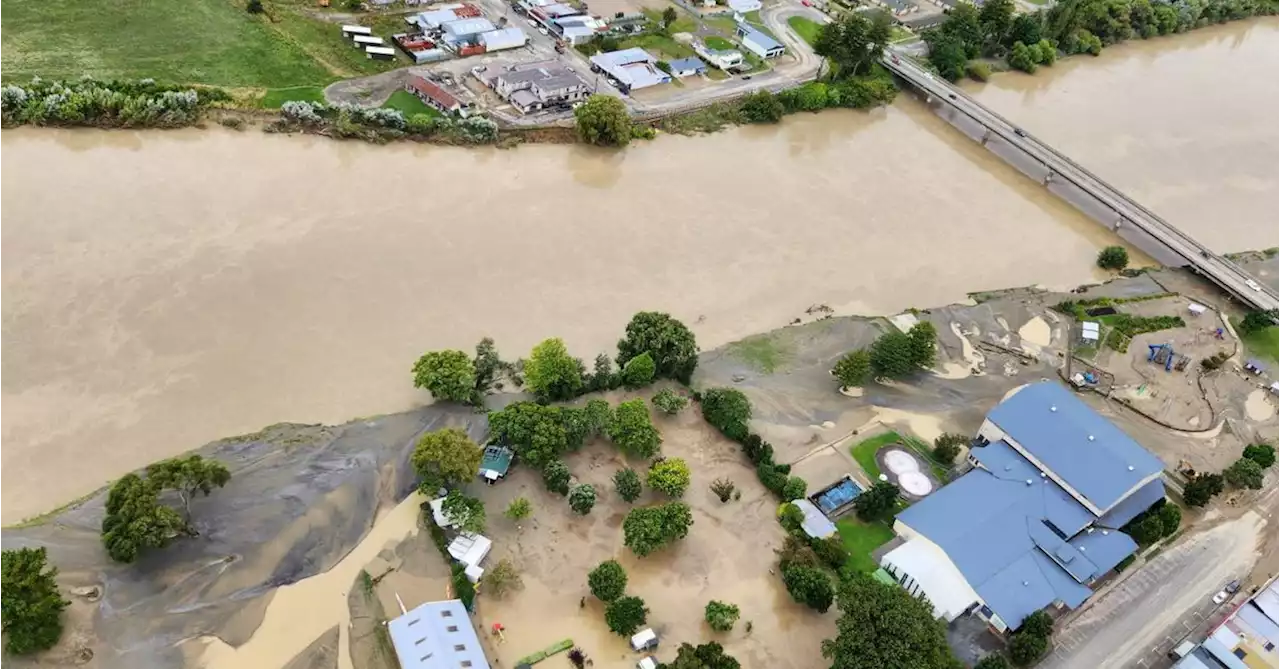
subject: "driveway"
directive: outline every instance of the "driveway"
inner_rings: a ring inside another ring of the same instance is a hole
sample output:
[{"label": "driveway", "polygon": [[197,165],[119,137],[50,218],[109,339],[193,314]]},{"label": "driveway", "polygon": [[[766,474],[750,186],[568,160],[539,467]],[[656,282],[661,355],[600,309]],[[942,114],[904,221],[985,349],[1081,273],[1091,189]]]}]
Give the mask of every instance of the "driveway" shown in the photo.
[{"label": "driveway", "polygon": [[[1090,606],[1055,633],[1053,653],[1039,665],[1044,669],[1073,669],[1081,666],[1102,669],[1142,666],[1160,655],[1188,630],[1180,628],[1186,613],[1197,610],[1230,580],[1246,576],[1259,558],[1259,540],[1275,541],[1263,534],[1264,518],[1253,509],[1239,517],[1188,537],[1149,560],[1096,598]],[[1264,497],[1258,508],[1275,507],[1276,499],[1274,490]]]}]

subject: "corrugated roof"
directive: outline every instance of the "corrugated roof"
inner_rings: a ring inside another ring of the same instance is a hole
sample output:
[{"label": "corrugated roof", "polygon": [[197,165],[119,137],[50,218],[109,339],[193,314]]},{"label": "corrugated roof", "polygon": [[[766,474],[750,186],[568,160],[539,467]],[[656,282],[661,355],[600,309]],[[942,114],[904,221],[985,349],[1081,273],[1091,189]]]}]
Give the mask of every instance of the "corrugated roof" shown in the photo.
[{"label": "corrugated roof", "polygon": [[460,19],[443,23],[441,26],[444,31],[452,35],[459,36],[473,35],[481,33],[493,31],[495,27],[488,19],[481,17],[479,18],[468,18]]},{"label": "corrugated roof", "polygon": [[409,79],[409,85],[416,90],[442,105],[447,109],[451,109],[461,106],[461,102],[454,96],[433,82],[428,81],[421,77],[414,76]]},{"label": "corrugated roof", "polygon": [[1141,481],[1163,470],[1162,462],[1116,426],[1094,411],[1063,386],[1053,382],[1041,382],[1024,387],[995,407],[987,417],[1045,467],[1104,513]]},{"label": "corrugated roof", "polygon": [[1083,554],[1088,556],[1091,562],[1096,565],[1098,575],[1109,571],[1137,550],[1137,545],[1132,538],[1120,531],[1095,528],[1090,531],[1081,533],[1070,539],[1069,543]]},{"label": "corrugated roof", "polygon": [[706,64],[700,59],[696,57],[688,57],[680,59],[668,61],[672,69],[678,71],[689,69],[706,69]]},{"label": "corrugated roof", "polygon": [[1122,527],[1134,518],[1145,511],[1165,497],[1165,487],[1162,477],[1149,482],[1121,501],[1099,519],[1097,524],[1105,527],[1114,528]]},{"label": "corrugated roof", "polygon": [[780,43],[768,35],[748,24],[740,22],[737,27],[742,33],[742,40],[751,42],[765,51],[784,47]]},{"label": "corrugated roof", "polygon": [[1035,480],[1048,483],[1040,488],[1044,495],[1044,517],[1064,536],[1072,536],[1096,520],[1093,514],[1053,481],[1049,479],[1004,440],[981,447],[972,448],[971,454],[984,467],[1000,479],[1015,481]]},{"label": "corrugated roof", "polygon": [[819,538],[825,538],[836,534],[837,530],[835,524],[829,519],[815,506],[806,499],[798,499],[791,502],[804,513],[804,519],[802,523],[802,528],[810,537]]},{"label": "corrugated roof", "polygon": [[491,669],[469,615],[459,599],[444,601],[425,603],[387,623],[393,646],[403,669],[436,669],[442,667],[468,666],[472,669]]}]

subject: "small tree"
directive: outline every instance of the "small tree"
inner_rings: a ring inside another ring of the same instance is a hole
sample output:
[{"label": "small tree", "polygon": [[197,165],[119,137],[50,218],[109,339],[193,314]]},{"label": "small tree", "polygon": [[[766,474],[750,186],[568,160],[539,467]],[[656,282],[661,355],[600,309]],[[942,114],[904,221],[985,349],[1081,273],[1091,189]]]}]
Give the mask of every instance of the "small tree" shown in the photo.
[{"label": "small tree", "polygon": [[911,337],[904,333],[895,330],[886,333],[877,338],[870,348],[869,359],[873,375],[876,378],[900,379],[908,377],[917,371],[915,346]]},{"label": "small tree", "polygon": [[580,515],[587,515],[592,509],[596,501],[596,491],[593,485],[589,484],[580,484],[573,487],[569,492],[568,499],[570,508],[576,513]]},{"label": "small tree", "polygon": [[149,481],[163,489],[175,490],[183,503],[183,521],[188,528],[191,524],[191,500],[197,494],[210,495],[213,489],[223,487],[232,478],[229,470],[221,463],[211,459],[207,460],[197,454],[160,461],[147,467],[147,477]]},{"label": "small tree", "polygon": [[847,563],[850,555],[839,535],[833,535],[823,539],[815,539],[810,542],[811,547],[820,560],[829,567],[838,571]]},{"label": "small tree", "polygon": [[838,360],[831,372],[840,383],[842,388],[846,388],[865,385],[871,378],[870,354],[864,349],[857,349],[846,354]]},{"label": "small tree", "polygon": [[796,505],[787,502],[781,505],[778,514],[779,523],[790,533],[795,534],[799,534],[805,517],[803,511]]},{"label": "small tree", "polygon": [[682,395],[670,389],[663,389],[656,394],[651,400],[654,406],[661,411],[667,414],[677,414],[687,406],[688,400]]},{"label": "small tree", "polygon": [[626,146],[632,137],[631,122],[625,104],[619,99],[609,95],[594,94],[574,110],[577,132],[584,143],[605,146]]},{"label": "small tree", "polygon": [[259,14],[264,13],[265,9],[261,0],[248,0],[246,7],[247,12],[253,14]]},{"label": "small tree", "polygon": [[802,498],[805,496],[807,489],[807,484],[805,480],[796,476],[792,476],[787,479],[781,491],[782,499],[789,501]]},{"label": "small tree", "polygon": [[1235,486],[1250,489],[1261,489],[1264,475],[1262,467],[1255,461],[1246,457],[1242,457],[1225,470],[1223,475],[1227,482]]},{"label": "small tree", "polygon": [[562,495],[567,495],[569,491],[569,485],[571,478],[571,474],[567,464],[560,460],[553,460],[545,465],[542,472],[545,487],[550,491]]},{"label": "small tree", "polygon": [[952,433],[944,433],[935,439],[933,453],[934,458],[938,461],[948,465],[953,464],[960,451],[961,447],[968,445],[970,439],[964,435]]},{"label": "small tree", "polygon": [[1005,657],[998,652],[992,652],[984,657],[975,664],[973,669],[1009,669],[1009,664]]},{"label": "small tree", "polygon": [[1180,526],[1182,515],[1180,508],[1171,502],[1167,502],[1155,513],[1162,525],[1163,536],[1169,536],[1175,533]]},{"label": "small tree", "polygon": [[1247,313],[1241,320],[1237,329],[1241,335],[1245,335],[1264,330],[1269,327],[1276,324],[1277,319],[1277,315],[1275,311],[1261,311],[1255,310]]},{"label": "small tree", "polygon": [[424,434],[419,440],[411,457],[411,462],[420,480],[419,490],[431,497],[441,488],[465,484],[478,476],[479,467],[484,451],[460,429],[448,428]]},{"label": "small tree", "polygon": [[646,622],[649,611],[641,598],[634,596],[624,596],[611,601],[605,609],[605,620],[610,630],[621,636],[627,637],[632,635]]},{"label": "small tree", "polygon": [[722,503],[727,502],[732,496],[736,488],[735,484],[730,479],[718,478],[711,484],[710,489]]},{"label": "small tree", "polygon": [[665,313],[657,312],[639,312],[633,316],[626,328],[625,337],[617,343],[618,352],[617,361],[620,366],[643,353],[648,352],[656,364],[656,377],[677,380],[687,385],[697,364],[698,347],[695,336],[682,322]]},{"label": "small tree", "polygon": [[596,357],[592,374],[588,382],[588,386],[591,391],[604,391],[614,388],[615,374],[614,376],[612,360],[607,354],[601,353]]},{"label": "small tree", "polygon": [[62,611],[71,603],[60,596],[56,581],[57,569],[48,565],[46,547],[4,550],[0,560],[3,574],[0,588],[5,652],[12,655],[22,655],[51,648],[59,641],[63,630]]},{"label": "small tree", "polygon": [[778,123],[786,112],[785,107],[775,94],[766,89],[744,96],[739,105],[739,111],[743,119],[750,123]]},{"label": "small tree", "polygon": [[1052,617],[1042,610],[1038,610],[1026,616],[1022,621],[1016,633],[1035,635],[1046,638],[1052,635],[1054,623]]},{"label": "small tree", "polygon": [[609,436],[622,451],[635,457],[650,458],[657,454],[661,446],[662,438],[652,423],[648,409],[643,399],[638,398],[620,404],[614,412],[608,430]]},{"label": "small tree", "polygon": [[701,402],[701,409],[705,420],[723,433],[731,426],[740,425],[745,427],[752,414],[750,402],[742,392],[732,388],[715,388],[704,391]]},{"label": "small tree", "polygon": [[105,512],[101,527],[104,546],[112,559],[119,562],[133,562],[145,549],[162,547],[186,527],[179,513],[158,503],[159,486],[131,472],[115,482],[112,486],[107,498]]},{"label": "small tree", "polygon": [[622,371],[622,377],[624,385],[633,389],[643,387],[653,382],[656,366],[648,351],[628,361]]},{"label": "small tree", "polygon": [[1105,248],[1099,252],[1097,259],[1097,264],[1100,268],[1114,270],[1118,271],[1126,268],[1129,263],[1129,255],[1125,247],[1114,245]]},{"label": "small tree", "polygon": [[608,403],[603,400],[595,399],[587,402],[584,411],[585,421],[589,436],[595,437],[605,433],[612,418],[613,412]]},{"label": "small tree", "polygon": [[1224,487],[1224,480],[1221,474],[1200,474],[1193,477],[1184,488],[1184,500],[1189,506],[1202,507],[1208,503],[1210,499],[1223,491]]},{"label": "small tree", "polygon": [[583,386],[583,367],[581,362],[569,355],[563,340],[551,337],[535,346],[524,366],[525,386],[538,397],[546,400],[559,401],[571,399],[579,395]]},{"label": "small tree", "polygon": [[608,560],[600,564],[588,574],[588,584],[592,595],[604,602],[610,602],[616,600],[624,594],[628,579],[627,575],[623,567],[615,560]]},{"label": "small tree", "polygon": [[523,587],[523,582],[521,574],[510,559],[504,558],[486,570],[481,579],[481,584],[485,591],[497,598],[501,598],[510,591],[517,590]]},{"label": "small tree", "polygon": [[1129,527],[1129,533],[1134,540],[1141,545],[1148,545],[1160,539],[1164,534],[1164,526],[1161,518],[1154,514],[1147,516],[1141,520]]},{"label": "small tree", "polygon": [[1246,446],[1242,453],[1243,457],[1256,462],[1261,468],[1265,469],[1271,467],[1276,461],[1276,451],[1275,447],[1267,443],[1259,443]]},{"label": "small tree", "polygon": [[[719,643],[711,642],[694,646],[688,643],[681,643],[677,650],[677,655],[672,662],[660,665],[664,669],[741,669],[741,664],[733,657],[725,653],[723,648]],[[751,632],[751,622],[747,621],[746,625],[747,633]]]},{"label": "small tree", "polygon": [[713,600],[706,605],[704,613],[705,620],[712,629],[719,632],[730,632],[740,617],[740,610],[738,606]]},{"label": "small tree", "polygon": [[449,492],[444,499],[441,509],[444,516],[450,523],[455,524],[462,532],[479,533],[484,531],[486,524],[486,511],[482,501],[476,498],[466,495],[459,490],[455,489]]},{"label": "small tree", "polygon": [[514,521],[518,522],[527,518],[532,514],[532,506],[530,501],[524,497],[519,497],[511,501],[504,513],[509,518]]},{"label": "small tree", "polygon": [[1020,666],[1028,666],[1034,664],[1044,655],[1048,648],[1048,638],[1030,634],[1014,634],[1010,640],[1008,647],[1009,656],[1014,664]]},{"label": "small tree", "polygon": [[643,557],[663,547],[673,541],[684,538],[693,523],[692,513],[687,505],[676,501],[662,505],[632,509],[623,522],[624,544],[638,556]]},{"label": "small tree", "polygon": [[641,482],[640,478],[636,472],[629,468],[624,468],[616,472],[613,478],[616,491],[623,500],[629,503],[634,502],[641,495]]},{"label": "small tree", "polygon": [[804,604],[821,613],[825,613],[834,601],[835,591],[830,579],[822,569],[814,567],[796,565],[784,570],[782,576],[783,580],[788,592],[796,602]]},{"label": "small tree", "polygon": [[912,361],[916,367],[926,369],[932,367],[936,360],[936,346],[937,334],[935,326],[930,321],[920,321],[910,328],[907,335],[911,342]]},{"label": "small tree", "polygon": [[682,497],[690,482],[690,471],[687,464],[683,459],[675,458],[667,458],[654,463],[649,470],[647,477],[647,482],[650,487],[660,491],[672,497]]},{"label": "small tree", "polygon": [[854,506],[858,517],[865,521],[879,520],[889,515],[895,509],[900,491],[897,485],[883,481],[878,481],[869,489],[860,494],[854,501]]},{"label": "small tree", "polygon": [[457,350],[431,351],[420,357],[413,366],[414,386],[428,390],[436,400],[466,403],[472,400],[476,384],[476,372],[473,360],[464,352]]},{"label": "small tree", "polygon": [[663,12],[662,17],[662,21],[664,28],[669,28],[673,23],[677,21],[678,17],[677,13],[674,7],[668,6]]}]

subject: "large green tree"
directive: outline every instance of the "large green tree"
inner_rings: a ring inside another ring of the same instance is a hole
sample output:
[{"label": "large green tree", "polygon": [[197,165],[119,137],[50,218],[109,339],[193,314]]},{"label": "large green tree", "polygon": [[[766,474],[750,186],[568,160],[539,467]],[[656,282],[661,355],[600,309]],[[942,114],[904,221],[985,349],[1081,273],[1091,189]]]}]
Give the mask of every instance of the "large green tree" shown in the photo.
[{"label": "large green tree", "polygon": [[1011,47],[1014,42],[1021,42],[1028,45],[1039,43],[1042,38],[1041,21],[1039,14],[1019,14],[1013,18],[1005,40],[1005,47]]},{"label": "large green tree", "polygon": [[966,75],[968,59],[965,42],[955,34],[937,31],[931,31],[925,36],[929,46],[929,59],[941,76],[949,81],[955,81]]},{"label": "large green tree", "polygon": [[1208,503],[1211,498],[1224,491],[1224,479],[1222,474],[1199,474],[1193,477],[1184,488],[1184,500],[1189,506],[1202,507]]},{"label": "large green tree", "polygon": [[500,373],[507,369],[509,365],[502,361],[492,338],[485,337],[477,344],[473,361],[474,379],[474,395],[471,401],[479,405],[484,394],[490,390]]},{"label": "large green tree", "polygon": [[628,514],[623,523],[624,537],[624,544],[637,555],[643,557],[661,548],[667,544],[685,537],[693,523],[692,513],[688,505],[678,502],[648,507],[635,508]]},{"label": "large green tree", "polygon": [[1261,468],[1265,469],[1271,467],[1276,461],[1276,451],[1275,447],[1268,443],[1259,443],[1246,446],[1243,451],[1242,456],[1256,462]]},{"label": "large green tree", "polygon": [[1257,462],[1246,457],[1242,457],[1222,472],[1227,482],[1238,487],[1260,490],[1263,484],[1264,472]]},{"label": "large green tree", "polygon": [[842,388],[846,388],[865,385],[871,378],[870,354],[864,349],[858,349],[848,353],[840,358],[832,369],[832,373],[840,383]]},{"label": "large green tree", "polygon": [[620,99],[606,94],[594,94],[574,110],[577,132],[581,140],[586,143],[603,146],[626,146],[632,138],[631,122],[625,103]]},{"label": "large green tree", "polygon": [[869,73],[880,58],[891,35],[892,20],[885,12],[846,12],[838,20],[822,25],[814,45],[814,52],[831,60],[835,68],[834,75],[838,78],[845,78]]},{"label": "large green tree", "polygon": [[907,334],[894,330],[883,334],[875,340],[870,349],[870,362],[873,374],[876,378],[899,379],[908,377],[917,371],[915,343]]},{"label": "large green tree", "polygon": [[161,461],[147,467],[147,479],[162,489],[175,490],[183,503],[183,521],[189,528],[191,524],[191,500],[196,494],[210,495],[214,488],[222,488],[232,477],[226,466],[216,460],[206,459],[199,455],[190,455]]},{"label": "large green tree", "polygon": [[740,610],[738,606],[716,600],[710,600],[704,610],[704,619],[713,630],[720,632],[730,632],[740,617]]},{"label": "large green tree", "polygon": [[592,595],[605,602],[610,602],[616,600],[624,594],[628,580],[625,570],[617,560],[606,560],[588,573],[588,585]]},{"label": "large green tree", "polygon": [[422,356],[413,364],[414,383],[415,387],[427,389],[437,400],[465,403],[472,401],[477,382],[475,364],[464,352],[457,350],[430,351]]},{"label": "large green tree", "polygon": [[109,492],[101,528],[104,546],[111,558],[119,562],[133,562],[145,549],[161,547],[187,528],[179,513],[158,503],[160,487],[154,482],[146,480],[131,472],[115,482]]},{"label": "large green tree", "polygon": [[920,321],[911,327],[907,333],[911,341],[912,361],[917,367],[926,369],[933,366],[936,360],[936,350],[937,332],[935,327],[930,321]]},{"label": "large green tree", "polygon": [[930,44],[939,37],[954,37],[964,46],[966,58],[975,58],[980,55],[985,36],[977,7],[969,3],[959,3],[948,11],[946,20],[938,27],[927,32],[925,38]]},{"label": "large green tree", "polygon": [[641,598],[634,596],[624,596],[613,600],[607,605],[605,612],[606,623],[610,630],[621,636],[631,636],[646,622],[649,611]]},{"label": "large green tree", "polygon": [[681,644],[678,648],[676,657],[672,662],[659,665],[661,669],[741,669],[741,664],[734,658],[726,654],[722,646],[716,642],[709,642],[695,647],[686,642]]},{"label": "large green tree", "polygon": [[623,452],[633,456],[648,459],[657,454],[662,442],[662,437],[652,423],[647,405],[643,399],[638,398],[619,404],[613,414],[612,419],[608,427],[608,435]]},{"label": "large green tree", "polygon": [[745,427],[747,422],[752,416],[752,410],[750,402],[742,392],[731,388],[712,388],[703,393],[700,406],[705,420],[713,426],[723,432],[727,431],[731,426],[738,425]]},{"label": "large green tree", "polygon": [[546,400],[559,401],[572,399],[582,392],[584,368],[580,360],[573,358],[568,352],[564,342],[558,338],[550,338],[535,346],[524,366],[525,386],[538,397]]},{"label": "large green tree", "polygon": [[62,612],[71,603],[60,596],[56,581],[57,569],[48,565],[46,547],[4,550],[0,559],[2,570],[0,618],[3,622],[4,646],[5,652],[12,655],[22,655],[51,648],[58,642],[63,631]]},{"label": "large green tree", "polygon": [[478,474],[483,451],[462,429],[447,428],[424,434],[419,440],[411,457],[411,463],[419,478],[419,489],[426,495],[435,495],[439,488],[462,485],[474,479]]},{"label": "large green tree", "polygon": [[1012,27],[1015,9],[1013,0],[986,0],[982,5],[978,17],[983,33],[985,50],[991,52],[1001,46]]},{"label": "large green tree", "polygon": [[826,572],[820,568],[800,565],[792,565],[782,571],[783,582],[788,592],[796,602],[801,603],[821,613],[825,613],[830,607],[834,600],[835,590]]},{"label": "large green tree", "polygon": [[856,573],[842,583],[837,600],[841,615],[837,622],[838,637],[823,642],[822,654],[830,660],[832,669],[883,669],[887,667],[909,667],[913,669],[959,669],[963,666],[952,654],[947,644],[943,625],[937,621],[928,602],[915,597],[899,586],[881,583],[864,574]]},{"label": "large green tree", "polygon": [[879,481],[854,499],[854,508],[859,518],[868,521],[882,519],[891,514],[895,509],[900,491],[897,485],[886,481]]},{"label": "large green tree", "polygon": [[668,378],[688,384],[697,365],[698,347],[694,334],[680,321],[663,312],[639,312],[633,316],[626,328],[625,335],[617,344],[618,351],[617,364],[622,368],[632,359],[647,351],[655,363],[655,377]]}]

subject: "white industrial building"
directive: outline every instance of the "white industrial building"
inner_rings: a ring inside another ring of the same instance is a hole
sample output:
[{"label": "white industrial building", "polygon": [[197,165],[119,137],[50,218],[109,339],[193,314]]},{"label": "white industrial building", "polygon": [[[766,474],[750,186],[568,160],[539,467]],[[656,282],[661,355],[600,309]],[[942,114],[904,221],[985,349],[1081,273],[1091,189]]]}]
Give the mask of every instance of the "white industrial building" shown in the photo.
[{"label": "white industrial building", "polygon": [[594,70],[606,73],[616,82],[620,90],[624,93],[661,84],[670,83],[672,76],[655,67],[656,59],[641,48],[627,48],[619,51],[595,54],[590,59]]},{"label": "white industrial building", "polygon": [[387,627],[400,666],[404,669],[441,669],[446,668],[491,669],[469,613],[459,599],[425,603],[388,622]]},{"label": "white industrial building", "polygon": [[456,20],[441,24],[443,35],[445,40],[452,43],[475,42],[481,34],[494,31],[495,27],[488,19],[482,17]]},{"label": "white industrial building", "polygon": [[527,36],[520,28],[513,27],[479,34],[479,43],[483,45],[487,53],[505,49],[517,48],[525,45],[528,40]]}]

